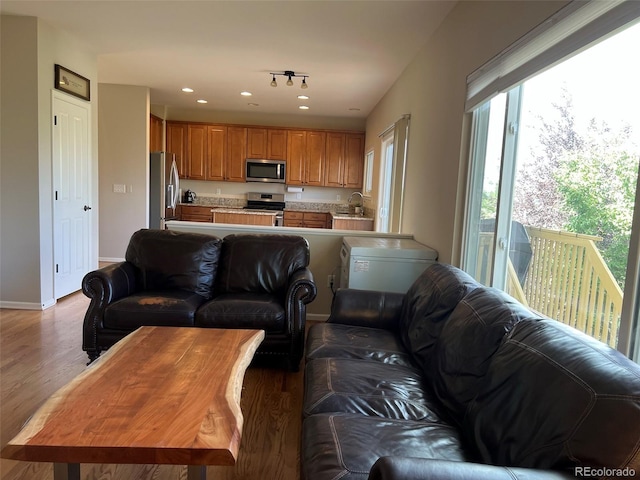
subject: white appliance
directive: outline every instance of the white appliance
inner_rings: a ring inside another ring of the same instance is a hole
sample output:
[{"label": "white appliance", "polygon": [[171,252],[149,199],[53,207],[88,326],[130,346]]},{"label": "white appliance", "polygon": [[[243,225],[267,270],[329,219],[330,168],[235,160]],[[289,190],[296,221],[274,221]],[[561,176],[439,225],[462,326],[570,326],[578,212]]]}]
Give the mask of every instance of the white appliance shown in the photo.
[{"label": "white appliance", "polygon": [[430,265],[437,261],[438,253],[433,249],[410,239],[363,237],[343,237],[343,243],[340,254],[341,264],[340,287],[345,288],[386,291],[405,293],[421,273]]},{"label": "white appliance", "polygon": [[179,197],[179,176],[174,153],[152,152],[150,156],[149,185],[149,228],[154,229],[165,229],[165,221],[178,219],[177,214],[177,209]]}]

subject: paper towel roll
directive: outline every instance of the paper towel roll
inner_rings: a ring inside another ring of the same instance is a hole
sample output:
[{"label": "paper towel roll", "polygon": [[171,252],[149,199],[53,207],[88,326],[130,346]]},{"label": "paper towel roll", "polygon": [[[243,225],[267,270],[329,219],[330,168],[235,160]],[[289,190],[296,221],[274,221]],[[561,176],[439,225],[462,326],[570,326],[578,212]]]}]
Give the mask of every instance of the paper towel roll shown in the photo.
[{"label": "paper towel roll", "polygon": [[287,192],[290,193],[300,193],[304,191],[304,188],[302,187],[296,187],[288,186],[287,188]]}]

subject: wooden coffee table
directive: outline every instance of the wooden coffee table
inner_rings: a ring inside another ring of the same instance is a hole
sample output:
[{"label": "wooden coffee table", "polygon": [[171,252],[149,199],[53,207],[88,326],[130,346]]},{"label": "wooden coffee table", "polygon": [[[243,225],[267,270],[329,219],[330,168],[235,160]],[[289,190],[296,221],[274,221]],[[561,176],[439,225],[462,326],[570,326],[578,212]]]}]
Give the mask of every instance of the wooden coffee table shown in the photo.
[{"label": "wooden coffee table", "polygon": [[188,479],[206,479],[206,465],[235,465],[242,432],[243,418],[239,404],[244,373],[264,335],[263,330],[207,329],[180,327],[142,327],[116,344],[67,385],[51,396],[1,452],[3,458],[27,461],[54,462],[54,479],[80,479],[80,463],[131,464],[165,464],[188,465]]}]

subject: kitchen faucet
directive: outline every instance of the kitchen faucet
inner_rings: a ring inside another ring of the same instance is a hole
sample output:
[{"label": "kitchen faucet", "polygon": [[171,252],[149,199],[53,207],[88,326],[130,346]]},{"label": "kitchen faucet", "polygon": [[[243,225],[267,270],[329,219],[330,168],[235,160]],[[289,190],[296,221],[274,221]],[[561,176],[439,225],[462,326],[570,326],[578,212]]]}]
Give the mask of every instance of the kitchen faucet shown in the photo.
[{"label": "kitchen faucet", "polygon": [[360,204],[355,207],[355,213],[363,214],[363,209],[360,207],[362,206],[364,202],[364,198],[362,193],[356,191],[351,194],[348,199],[348,203],[349,207],[355,194],[360,196]]}]

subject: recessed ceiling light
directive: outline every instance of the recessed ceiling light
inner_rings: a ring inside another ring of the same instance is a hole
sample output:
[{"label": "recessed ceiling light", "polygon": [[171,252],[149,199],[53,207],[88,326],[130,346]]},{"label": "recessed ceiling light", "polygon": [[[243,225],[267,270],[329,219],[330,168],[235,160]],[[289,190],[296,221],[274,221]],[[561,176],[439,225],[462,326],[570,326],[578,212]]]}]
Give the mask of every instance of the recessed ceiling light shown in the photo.
[{"label": "recessed ceiling light", "polygon": [[252,94],[253,93],[246,91],[241,92],[241,95],[244,96],[251,96]]},{"label": "recessed ceiling light", "polygon": [[297,108],[304,110],[308,110],[309,108],[309,107],[305,105],[301,105]]},{"label": "recessed ceiling light", "polygon": [[199,99],[198,98],[197,103],[205,104],[209,102],[208,101],[203,99]]},{"label": "recessed ceiling light", "polygon": [[249,103],[246,105],[253,107],[257,107],[260,105],[257,103]]},{"label": "recessed ceiling light", "polygon": [[182,91],[186,93],[193,93],[194,91],[193,89],[188,87],[184,87],[183,89],[182,87]]},{"label": "recessed ceiling light", "polygon": [[360,108],[352,107],[348,109],[350,110],[348,111],[360,111]]},{"label": "recessed ceiling light", "polygon": [[310,97],[306,95],[298,95],[297,98],[303,100],[308,100]]}]

